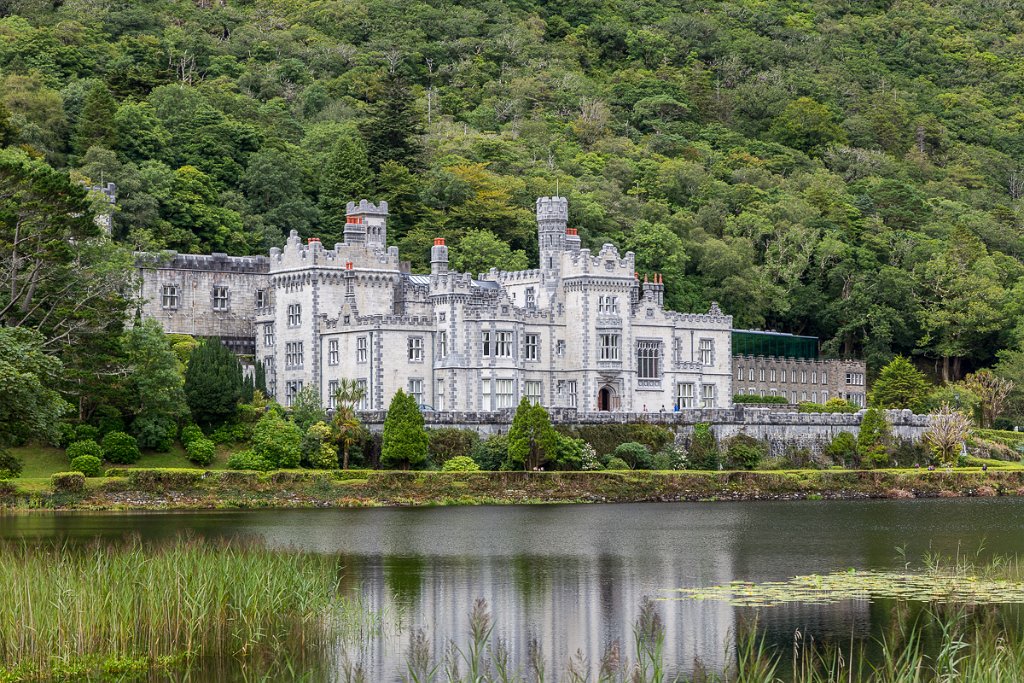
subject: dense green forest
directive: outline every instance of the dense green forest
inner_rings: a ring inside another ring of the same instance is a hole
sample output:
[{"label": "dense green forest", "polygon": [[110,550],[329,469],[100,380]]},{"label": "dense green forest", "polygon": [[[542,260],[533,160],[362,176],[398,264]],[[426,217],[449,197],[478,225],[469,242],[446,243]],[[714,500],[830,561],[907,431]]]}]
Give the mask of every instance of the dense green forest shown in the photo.
[{"label": "dense green forest", "polygon": [[93,183],[118,183],[115,238],[135,248],[261,253],[292,229],[330,243],[340,236],[345,202],[358,197],[390,201],[390,239],[417,268],[426,268],[431,238],[447,236],[457,267],[522,266],[535,258],[532,200],[559,191],[570,198],[571,221],[590,248],[609,241],[636,252],[639,271],[664,273],[667,304],[679,310],[703,310],[716,299],[739,325],[822,336],[830,353],[867,356],[873,372],[896,353],[915,355],[922,366],[952,378],[1002,359],[1001,371],[1015,377],[1024,330],[1022,197],[1024,193],[1024,12],[1006,0],[853,1],[504,0],[5,0],[0,3],[0,136],[8,161],[22,154]]}]

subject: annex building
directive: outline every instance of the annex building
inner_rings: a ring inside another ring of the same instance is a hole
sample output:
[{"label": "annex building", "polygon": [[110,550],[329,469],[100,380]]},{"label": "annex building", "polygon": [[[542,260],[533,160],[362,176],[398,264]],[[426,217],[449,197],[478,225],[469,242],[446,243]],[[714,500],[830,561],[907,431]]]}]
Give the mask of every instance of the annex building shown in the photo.
[{"label": "annex building", "polygon": [[[160,320],[166,332],[219,337],[235,351],[264,362],[270,393],[287,406],[303,387],[315,387],[328,407],[341,378],[353,379],[367,388],[363,410],[384,410],[399,388],[414,395],[420,404],[436,411],[483,412],[514,408],[523,396],[550,408],[574,408],[580,411],[654,412],[731,406],[733,394],[747,392],[750,381],[734,379],[732,319],[713,304],[705,314],[680,313],[664,309],[664,285],[659,275],[639,277],[632,252],[621,254],[609,243],[595,253],[582,247],[576,230],[568,227],[568,201],[561,197],[543,197],[536,200],[539,269],[473,274],[451,271],[445,239],[437,237],[431,252],[431,273],[414,275],[387,238],[388,203],[349,202],[343,241],[328,248],[314,237],[303,242],[293,231],[282,248],[271,249],[269,256],[231,257],[224,255],[140,254],[142,314]],[[763,357],[749,356],[745,363],[766,363]]]}]

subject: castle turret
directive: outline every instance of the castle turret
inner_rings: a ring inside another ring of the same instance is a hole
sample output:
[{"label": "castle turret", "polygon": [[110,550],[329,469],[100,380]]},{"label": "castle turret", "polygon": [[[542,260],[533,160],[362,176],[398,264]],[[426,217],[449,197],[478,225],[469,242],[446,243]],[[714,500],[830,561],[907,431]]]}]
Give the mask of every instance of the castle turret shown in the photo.
[{"label": "castle turret", "polygon": [[370,247],[384,249],[387,245],[386,221],[388,214],[388,205],[385,200],[376,205],[362,198],[358,204],[348,201],[346,213],[345,242],[349,244],[356,243],[364,243]]},{"label": "castle turret", "polygon": [[568,203],[566,197],[539,197],[536,202],[536,211],[538,231],[540,262],[540,267],[550,287],[558,280],[561,258],[561,253],[565,248],[566,233],[568,218]]},{"label": "castle turret", "polygon": [[431,273],[436,275],[448,273],[448,247],[446,246],[444,238],[435,238],[431,252]]}]

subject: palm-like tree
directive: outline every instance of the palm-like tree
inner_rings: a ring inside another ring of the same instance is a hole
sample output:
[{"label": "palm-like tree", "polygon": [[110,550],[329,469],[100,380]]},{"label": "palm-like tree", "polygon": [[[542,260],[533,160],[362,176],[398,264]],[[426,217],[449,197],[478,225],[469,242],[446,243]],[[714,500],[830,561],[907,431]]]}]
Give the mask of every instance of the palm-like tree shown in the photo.
[{"label": "palm-like tree", "polygon": [[366,390],[365,385],[359,383],[355,380],[342,378],[339,382],[339,386],[335,392],[335,405],[342,407],[346,407],[352,410],[366,397]]},{"label": "palm-like tree", "polygon": [[351,447],[363,439],[365,435],[365,430],[354,408],[366,397],[365,387],[354,380],[348,379],[341,379],[334,396],[337,408],[332,422],[336,439],[342,447],[343,456],[342,463],[343,469],[347,469],[349,462],[349,451]]},{"label": "palm-like tree", "polygon": [[365,429],[355,412],[349,408],[343,407],[336,411],[333,421],[333,425],[335,437],[342,447],[342,469],[348,469],[350,448],[364,438]]}]

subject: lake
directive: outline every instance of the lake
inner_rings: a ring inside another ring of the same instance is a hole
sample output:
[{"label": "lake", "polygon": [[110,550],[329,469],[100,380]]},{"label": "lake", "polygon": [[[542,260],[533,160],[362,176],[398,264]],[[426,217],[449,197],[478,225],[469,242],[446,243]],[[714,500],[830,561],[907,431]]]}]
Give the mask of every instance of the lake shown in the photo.
[{"label": "lake", "polygon": [[[439,658],[449,638],[465,641],[469,611],[476,598],[485,598],[496,622],[494,635],[505,640],[514,660],[525,664],[531,641],[540,642],[549,672],[563,672],[570,657],[579,652],[594,665],[610,642],[632,643],[632,628],[644,596],[668,598],[672,588],[716,585],[734,580],[763,581],[847,569],[891,569],[919,563],[924,553],[1024,554],[1024,499],[1013,497],[945,500],[756,502],[691,504],[577,505],[178,513],[44,513],[0,515],[0,537],[75,542],[137,534],[145,541],[165,540],[186,532],[202,536],[259,539],[271,547],[288,547],[337,556],[347,586],[401,627],[374,636],[358,648],[340,648],[328,678],[337,679],[343,659],[362,664],[372,680],[396,680],[404,671],[405,653],[413,627],[425,629]],[[666,658],[673,672],[689,673],[696,658],[714,670],[725,666],[735,630],[753,611],[719,602],[666,600],[657,603],[666,628]],[[790,642],[795,631],[846,642],[877,637],[889,617],[887,606],[865,600],[852,600],[832,605],[802,605],[761,609],[758,623],[769,642]]]}]

